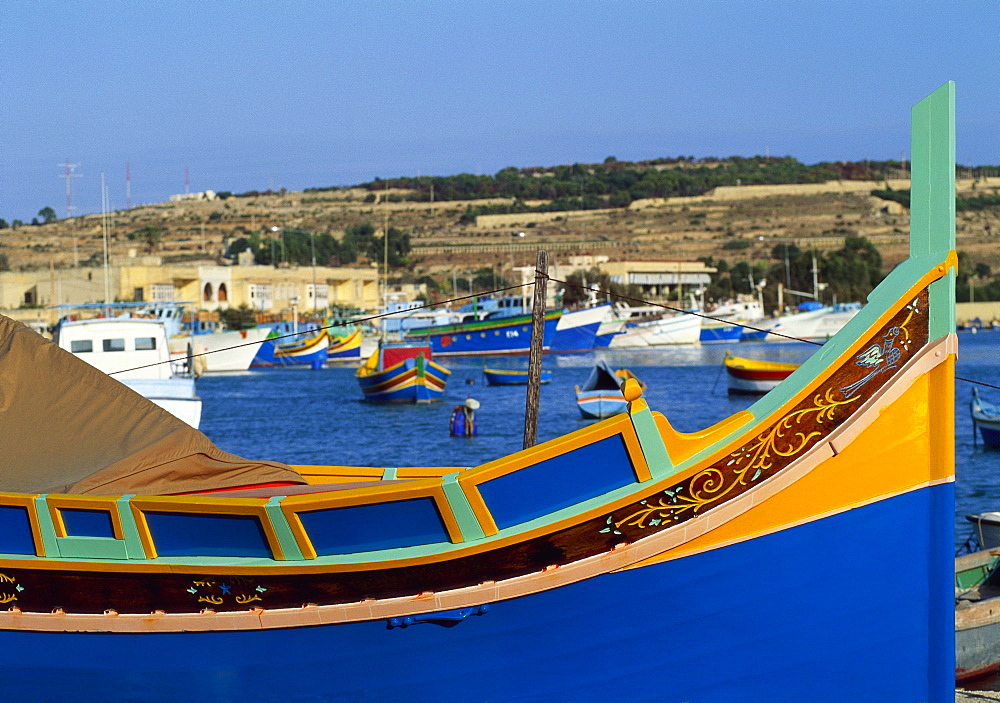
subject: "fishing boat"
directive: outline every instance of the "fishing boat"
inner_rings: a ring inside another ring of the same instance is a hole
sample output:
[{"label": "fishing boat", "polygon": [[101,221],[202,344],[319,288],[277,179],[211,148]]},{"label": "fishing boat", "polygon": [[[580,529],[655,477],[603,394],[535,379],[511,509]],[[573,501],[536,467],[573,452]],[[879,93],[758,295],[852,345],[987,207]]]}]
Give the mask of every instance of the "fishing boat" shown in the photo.
[{"label": "fishing boat", "polygon": [[[528,371],[524,370],[504,369],[492,369],[483,367],[483,375],[488,385],[494,386],[509,385],[528,385]],[[551,382],[552,374],[550,370],[542,369],[540,375],[540,383],[545,384]]]},{"label": "fishing boat", "polygon": [[984,443],[989,446],[1000,446],[1000,407],[981,399],[978,388],[973,388],[970,404],[970,413],[975,425],[978,429]]},{"label": "fishing boat", "polygon": [[603,359],[596,363],[584,384],[575,388],[577,406],[582,416],[587,419],[596,419],[607,418],[627,410],[627,402],[622,392],[622,387],[628,378],[635,378],[628,370],[613,370]]},{"label": "fishing boat", "polygon": [[187,336],[182,334],[172,336],[169,341],[171,359],[183,361],[190,352],[197,356],[204,367],[204,373],[226,373],[246,371],[270,333],[270,327],[265,326],[242,330],[228,330]]},{"label": "fishing boat", "polygon": [[[385,467],[293,466],[235,458],[138,396],[116,395],[112,382],[24,327],[0,317],[0,435],[5,439],[0,485],[0,601],[0,675],[5,700],[209,700],[612,701],[623,697],[675,701],[946,701],[954,695],[953,527],[955,306],[953,85],[948,84],[914,108],[910,256],[873,291],[865,308],[789,379],[748,408],[705,429],[681,433],[665,415],[651,409],[636,382],[625,381],[626,412],[478,466],[407,467],[400,459],[419,431],[386,449]],[[892,574],[888,595],[875,596],[874,578]],[[346,442],[366,439],[344,427]]]},{"label": "fishing boat", "polygon": [[[284,342],[280,340],[289,338],[277,331],[276,336],[267,339],[251,363],[251,368],[306,366],[316,369],[321,368],[326,364],[331,343],[326,329],[317,327],[309,331],[291,333],[292,339]],[[360,350],[361,342],[360,337],[357,341],[357,358],[360,358]]]},{"label": "fishing boat", "polygon": [[365,400],[377,402],[414,403],[426,403],[441,399],[450,371],[432,361],[432,351],[428,345],[383,342],[367,361],[355,372]]},{"label": "fishing boat", "polygon": [[157,319],[132,317],[126,312],[119,316],[72,320],[64,318],[57,325],[54,334],[54,342],[62,349],[120,382],[192,427],[197,428],[201,419],[202,401],[196,394],[194,371],[201,359],[190,356],[172,363],[164,323]]},{"label": "fishing boat", "polygon": [[734,395],[763,395],[771,390],[798,368],[799,364],[786,363],[751,359],[734,356],[728,350],[724,359],[724,365],[727,377],[728,393]]},{"label": "fishing boat", "polygon": [[801,306],[803,310],[793,314],[759,322],[754,328],[745,328],[740,337],[741,341],[789,342],[797,340],[822,343],[829,339],[847,324],[861,309],[860,304],[839,304],[832,306],[824,306],[814,303],[808,303]]},{"label": "fishing boat", "polygon": [[610,302],[574,310],[564,309],[562,315],[559,319],[549,346],[550,353],[583,353],[595,349],[597,333],[602,323],[610,316],[612,309]]},{"label": "fishing boat", "polygon": [[362,343],[363,339],[362,335],[362,331],[360,327],[355,327],[353,330],[349,331],[343,336],[332,337],[327,350],[327,362],[351,362],[361,360]]},{"label": "fishing boat", "polygon": [[[296,320],[286,320],[261,326],[267,326],[271,330],[251,362],[250,368],[264,368],[278,366],[290,365],[293,360],[287,355],[280,361],[277,355],[279,346],[292,346],[312,340],[314,342],[319,339],[322,325],[317,322],[310,322]],[[313,359],[307,359],[301,363],[312,364]]]},{"label": "fishing boat", "polygon": [[1000,670],[1000,619],[996,614],[1000,609],[1000,549],[985,549],[955,558],[955,591],[956,681],[961,682],[981,677]]},{"label": "fishing boat", "polygon": [[702,319],[696,315],[680,313],[645,322],[637,323],[633,326],[627,326],[610,340],[607,348],[616,349],[632,348],[637,349],[650,348],[668,345],[694,345],[699,343]]},{"label": "fishing boat", "polygon": [[[482,320],[408,330],[404,339],[408,341],[424,342],[430,345],[435,356],[444,357],[492,355],[526,355],[530,347],[532,320],[531,314],[510,316],[504,309],[490,313]],[[543,349],[548,350],[563,310],[550,310],[545,313],[543,335]]]},{"label": "fishing boat", "polygon": [[755,324],[764,318],[763,308],[758,301],[746,300],[740,300],[719,305],[712,308],[698,310],[705,315],[702,319],[699,341],[703,344],[739,342],[744,331],[743,324]]}]

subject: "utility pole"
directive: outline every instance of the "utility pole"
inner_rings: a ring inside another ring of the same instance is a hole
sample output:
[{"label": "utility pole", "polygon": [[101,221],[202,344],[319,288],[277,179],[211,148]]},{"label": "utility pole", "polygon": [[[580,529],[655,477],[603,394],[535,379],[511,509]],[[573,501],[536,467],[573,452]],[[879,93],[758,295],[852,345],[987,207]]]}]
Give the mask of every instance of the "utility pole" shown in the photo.
[{"label": "utility pole", "polygon": [[131,209],[131,189],[130,185],[131,181],[130,167],[130,163],[126,161],[126,209]]}]

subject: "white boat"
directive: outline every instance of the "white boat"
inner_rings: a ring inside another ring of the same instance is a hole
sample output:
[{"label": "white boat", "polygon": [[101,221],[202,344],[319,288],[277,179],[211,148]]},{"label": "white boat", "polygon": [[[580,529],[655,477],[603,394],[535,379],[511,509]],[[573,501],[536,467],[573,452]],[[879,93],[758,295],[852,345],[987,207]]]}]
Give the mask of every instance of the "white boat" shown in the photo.
[{"label": "white boat", "polygon": [[845,324],[861,310],[860,304],[839,304],[777,318],[760,326],[768,331],[763,341],[787,341],[800,340],[818,342],[824,342],[839,331]]},{"label": "white boat", "polygon": [[693,345],[699,343],[701,328],[701,318],[695,315],[683,314],[684,313],[637,324],[633,327],[628,327],[610,340],[609,348],[644,348],[669,345]]},{"label": "white boat", "polygon": [[182,334],[173,336],[168,340],[171,359],[182,361],[188,356],[189,348],[195,359],[195,366],[206,373],[246,371],[272,328],[266,326],[242,330],[231,330],[186,336]]},{"label": "white boat", "polygon": [[196,396],[194,376],[175,374],[170,360],[164,324],[158,320],[123,316],[119,317],[60,321],[55,333],[55,341],[60,347],[114,378],[194,428],[199,427],[202,405],[202,400]]}]

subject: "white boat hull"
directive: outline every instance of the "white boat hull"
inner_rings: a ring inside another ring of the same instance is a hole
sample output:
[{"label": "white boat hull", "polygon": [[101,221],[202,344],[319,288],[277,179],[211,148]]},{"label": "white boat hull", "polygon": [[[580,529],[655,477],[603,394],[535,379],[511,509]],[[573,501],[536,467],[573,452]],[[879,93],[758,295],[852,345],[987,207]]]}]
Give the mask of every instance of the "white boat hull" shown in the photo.
[{"label": "white boat hull", "polygon": [[694,315],[681,314],[676,316],[648,322],[635,327],[629,328],[615,336],[609,344],[609,348],[645,348],[670,345],[693,345],[699,343],[701,327],[701,318]]},{"label": "white boat hull", "polygon": [[187,357],[189,343],[193,351],[196,356],[195,368],[203,367],[204,373],[235,372],[246,371],[269,333],[271,327],[262,327],[237,331],[235,330],[190,336],[176,336],[169,341],[172,360],[182,360]]}]

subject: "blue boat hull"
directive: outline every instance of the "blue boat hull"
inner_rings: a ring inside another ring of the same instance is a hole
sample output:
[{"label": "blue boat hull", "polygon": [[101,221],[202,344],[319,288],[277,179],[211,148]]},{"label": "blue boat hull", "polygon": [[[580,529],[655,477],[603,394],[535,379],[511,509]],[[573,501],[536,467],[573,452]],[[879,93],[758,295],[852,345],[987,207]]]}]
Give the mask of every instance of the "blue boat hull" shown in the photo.
[{"label": "blue boat hull", "polygon": [[[412,339],[425,340],[431,343],[433,355],[437,357],[512,354],[526,354],[530,351],[531,323],[521,319],[510,322],[499,321],[485,329],[474,329],[414,335],[407,338]],[[543,336],[543,346],[549,349],[559,317],[552,317],[545,320]]]},{"label": "blue boat hull", "polygon": [[706,327],[703,323],[700,334],[700,343],[727,343],[740,341],[744,328],[738,325],[729,325]]},{"label": "blue boat hull", "polygon": [[[258,631],[144,635],[0,632],[0,670],[5,702],[142,700],[147,701],[463,701],[712,701],[741,702],[953,701],[954,635],[950,603],[935,602],[951,594],[926,582],[926,573],[943,573],[938,560],[950,561],[951,536],[926,530],[926,524],[950,526],[954,487],[949,484],[919,490],[762,537],[651,566],[617,572],[550,591],[490,605],[490,611],[448,627],[427,623],[389,629],[385,619],[360,623]],[[872,594],[873,581],[892,573],[891,598]],[[913,515],[935,515],[914,530]],[[725,588],[736,579],[743,587]]]},{"label": "blue boat hull", "polygon": [[990,426],[981,421],[976,421],[976,425],[977,425],[984,443],[989,446],[1000,447],[1000,423],[997,423],[997,426]]},{"label": "blue boat hull", "polygon": [[550,353],[583,353],[591,351],[594,347],[598,329],[600,325],[599,321],[594,323],[575,327],[568,329],[560,329],[555,331],[549,349]]}]

